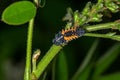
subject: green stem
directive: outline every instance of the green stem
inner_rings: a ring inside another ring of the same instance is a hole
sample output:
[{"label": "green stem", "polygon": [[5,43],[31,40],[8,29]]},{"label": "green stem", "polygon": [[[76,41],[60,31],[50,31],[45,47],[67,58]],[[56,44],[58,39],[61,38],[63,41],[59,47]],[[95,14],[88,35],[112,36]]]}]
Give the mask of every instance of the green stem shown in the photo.
[{"label": "green stem", "polygon": [[32,67],[33,67],[32,71],[33,73],[36,69],[36,60],[33,60],[32,63]]},{"label": "green stem", "polygon": [[33,29],[34,19],[32,19],[29,21],[28,32],[27,43],[26,56],[26,64],[24,76],[24,80],[31,80],[30,75],[31,77],[31,57],[32,43],[32,38],[33,34],[31,33],[33,33]]},{"label": "green stem", "polygon": [[[47,66],[58,52],[60,51],[62,47],[61,46],[57,46],[53,45],[50,49],[45,55],[42,59],[38,64],[37,68],[34,72],[35,76],[38,78],[40,76]],[[119,24],[120,26],[120,23],[115,22],[111,22],[111,23],[102,24],[90,26],[85,27],[86,30],[89,31],[93,31],[105,29],[114,28],[115,27],[116,29]],[[120,37],[115,35],[113,36],[112,36],[104,34],[98,34],[90,33],[86,33],[84,36],[100,37],[106,38],[110,38],[116,40],[120,40],[119,38]]]},{"label": "green stem", "polygon": [[63,48],[60,46],[52,45],[50,49],[49,50],[41,60],[38,64],[37,68],[34,72],[34,73],[38,79],[40,76],[47,66],[55,56],[56,54],[57,56],[57,53]]},{"label": "green stem", "polygon": [[94,31],[106,29],[112,28],[113,29],[118,29],[118,28],[120,24],[120,22],[111,22],[109,23],[99,24],[85,27],[86,30],[90,32],[90,31]]},{"label": "green stem", "polygon": [[33,71],[33,74],[36,69],[36,61],[37,61],[39,57],[41,52],[40,49],[38,49],[33,53],[32,60],[32,73]]},{"label": "green stem", "polygon": [[95,37],[108,38],[114,40],[120,41],[120,35],[111,35],[111,36],[107,34],[101,34],[91,33],[87,33],[83,35],[86,36]]}]

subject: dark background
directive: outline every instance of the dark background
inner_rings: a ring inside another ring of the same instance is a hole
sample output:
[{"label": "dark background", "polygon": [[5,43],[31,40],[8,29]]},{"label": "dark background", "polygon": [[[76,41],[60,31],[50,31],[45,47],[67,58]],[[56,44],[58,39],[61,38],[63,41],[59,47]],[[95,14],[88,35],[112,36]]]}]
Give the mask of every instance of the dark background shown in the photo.
[{"label": "dark background", "polygon": [[[25,64],[26,48],[27,33],[28,23],[18,26],[14,26],[5,24],[4,22],[0,21],[0,80],[23,80],[23,76]],[[58,32],[62,29],[63,29],[66,23],[62,21],[62,18],[65,16],[67,7],[71,7],[73,10],[73,11],[77,10],[81,11],[89,0],[46,0],[46,3],[44,8],[39,8],[37,12],[37,14],[35,20],[33,36],[33,53],[36,49],[40,49],[41,51],[41,57],[45,54],[53,43],[52,44],[52,40],[57,32]],[[69,74],[70,76],[73,75],[73,74],[83,60],[85,56],[95,39],[97,39],[98,38],[87,37],[83,37],[76,40],[71,41],[67,46],[65,46],[63,50],[65,51],[68,63],[69,69]],[[100,56],[109,48],[115,43],[118,42],[108,39],[103,39],[99,38],[100,42],[98,47],[97,49],[96,56],[98,57]],[[105,74],[114,72],[120,70],[119,68],[120,66],[119,56],[110,68],[105,71]],[[17,1],[19,0],[0,0],[0,15],[1,15],[4,9],[12,3]],[[96,0],[92,0],[93,3],[97,1]],[[111,21],[115,18],[109,20],[111,20]]]}]

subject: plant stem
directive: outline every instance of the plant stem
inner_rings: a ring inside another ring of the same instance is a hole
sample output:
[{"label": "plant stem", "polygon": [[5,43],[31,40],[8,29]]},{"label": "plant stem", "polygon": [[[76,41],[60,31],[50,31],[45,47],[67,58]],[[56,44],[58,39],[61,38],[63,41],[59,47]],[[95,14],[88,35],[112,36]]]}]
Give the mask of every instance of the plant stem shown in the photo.
[{"label": "plant stem", "polygon": [[99,24],[85,27],[86,30],[90,32],[90,31],[94,31],[106,29],[112,28],[113,29],[118,29],[118,28],[120,24],[119,22],[111,22],[109,23]]},{"label": "plant stem", "polygon": [[47,66],[55,56],[62,48],[61,46],[52,45],[50,49],[49,50],[41,60],[38,64],[37,68],[34,72],[34,73],[38,79]]},{"label": "plant stem", "polygon": [[[50,49],[41,60],[38,64],[38,65],[35,71],[34,72],[35,75],[38,79],[40,76],[47,66],[58,52],[63,48],[60,46],[53,45]],[[115,22],[111,22],[111,23],[102,24],[90,26],[85,27],[86,30],[89,31],[93,31],[105,29],[114,28],[114,27],[117,28],[117,27],[120,23]],[[120,37],[116,35],[112,36],[104,34],[100,34],[90,33],[85,33],[84,37],[85,36],[100,37],[106,38],[110,38],[116,40],[120,40],[119,38]]]},{"label": "plant stem", "polygon": [[31,55],[32,51],[31,53],[32,47],[32,38],[33,34],[31,33],[33,33],[33,29],[34,19],[32,19],[29,21],[28,32],[27,39],[27,43],[26,56],[26,64],[24,76],[24,80],[31,80],[31,76],[30,78],[31,74]]},{"label": "plant stem", "polygon": [[95,37],[108,38],[114,40],[120,41],[120,35],[115,35],[111,36],[107,34],[101,34],[91,33],[87,33],[83,35],[86,36]]},{"label": "plant stem", "polygon": [[[34,72],[35,75],[38,79],[40,76],[47,66],[58,52],[60,51],[62,47],[60,46],[53,45],[50,49],[45,55],[42,59],[38,64],[37,68]],[[111,22],[109,23],[102,24],[90,26],[85,27],[86,30],[90,32],[90,31],[94,31],[99,30],[112,28],[113,30],[114,26],[116,30],[118,27],[118,25],[120,25],[119,21],[118,23],[116,22]],[[85,36],[100,37],[106,38],[110,38],[114,40],[120,40],[120,37],[116,35],[111,36],[106,34],[102,34],[90,33],[85,33],[84,37]]]},{"label": "plant stem", "polygon": [[39,57],[41,52],[40,49],[38,49],[33,53],[32,60],[32,71],[33,73],[36,69],[36,61],[37,61]]}]

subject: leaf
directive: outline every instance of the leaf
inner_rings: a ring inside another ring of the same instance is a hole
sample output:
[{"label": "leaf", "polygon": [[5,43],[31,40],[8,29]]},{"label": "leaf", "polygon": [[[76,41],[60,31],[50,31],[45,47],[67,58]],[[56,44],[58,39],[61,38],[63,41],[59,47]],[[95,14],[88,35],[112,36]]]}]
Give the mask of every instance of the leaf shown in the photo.
[{"label": "leaf", "polygon": [[118,73],[115,73],[103,76],[98,77],[96,80],[120,80],[120,72],[116,72]]},{"label": "leaf", "polygon": [[92,70],[93,65],[92,61],[91,63],[89,63],[83,71],[83,73],[82,71],[80,75],[79,73],[79,77],[78,75],[77,79],[72,79],[75,80],[90,80],[87,78],[89,78],[91,70]]},{"label": "leaf", "polygon": [[16,2],[12,4],[5,9],[2,14],[2,21],[10,25],[18,25],[23,24],[27,22],[34,17],[35,17],[36,12],[36,8],[34,4],[32,2],[28,1],[18,1],[20,2]]},{"label": "leaf", "polygon": [[98,76],[106,70],[118,56],[120,52],[120,44],[118,43],[116,44],[109,49],[105,54],[105,55],[102,56],[97,62],[94,75],[94,79],[97,75]]},{"label": "leaf", "polygon": [[89,76],[89,74],[92,68],[93,64],[94,63],[90,62],[92,59],[93,54],[94,54],[99,42],[100,41],[96,40],[95,41],[92,45],[87,54],[83,62],[80,66],[75,74],[72,79],[73,80],[77,80],[75,79],[80,80],[87,80]]},{"label": "leaf", "polygon": [[57,63],[56,70],[56,79],[54,80],[68,80],[68,70],[67,63],[66,59],[65,54],[62,50],[59,54],[58,59],[56,65]]},{"label": "leaf", "polygon": [[43,76],[42,80],[46,80],[47,73],[46,71],[43,75]]},{"label": "leaf", "polygon": [[104,35],[108,36],[113,36],[117,33],[115,32],[111,32]]}]

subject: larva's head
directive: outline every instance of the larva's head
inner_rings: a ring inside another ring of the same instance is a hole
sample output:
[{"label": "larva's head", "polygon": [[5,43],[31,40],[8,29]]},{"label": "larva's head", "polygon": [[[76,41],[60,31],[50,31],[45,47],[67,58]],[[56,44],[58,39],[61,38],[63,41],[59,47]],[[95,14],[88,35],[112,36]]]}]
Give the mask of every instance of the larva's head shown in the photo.
[{"label": "larva's head", "polygon": [[61,30],[59,33],[55,35],[55,37],[52,42],[56,45],[58,45],[58,46],[63,44],[64,43],[68,43],[64,40],[64,36],[61,34]]}]

